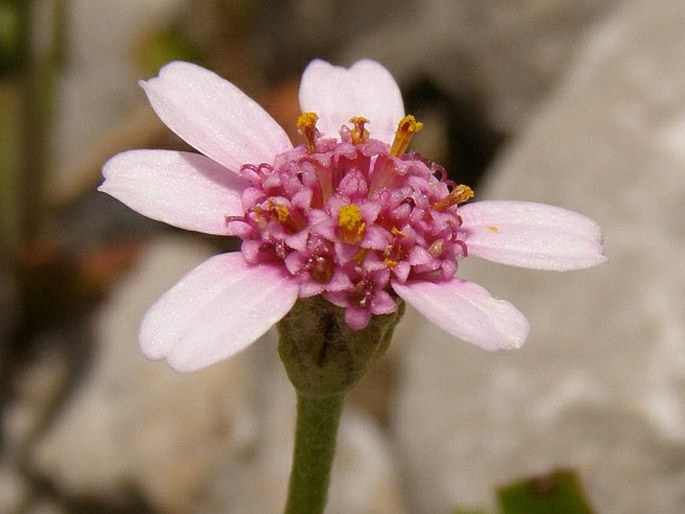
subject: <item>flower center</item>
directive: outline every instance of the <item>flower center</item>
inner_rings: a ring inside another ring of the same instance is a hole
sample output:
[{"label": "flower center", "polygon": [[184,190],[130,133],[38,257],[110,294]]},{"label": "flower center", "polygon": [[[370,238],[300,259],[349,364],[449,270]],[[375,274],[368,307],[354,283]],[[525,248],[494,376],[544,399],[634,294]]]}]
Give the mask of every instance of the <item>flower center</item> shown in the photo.
[{"label": "flower center", "polygon": [[374,121],[356,115],[340,131],[338,138],[322,135],[316,127],[318,116],[314,113],[302,113],[296,124],[305,144],[276,156],[273,163],[243,165],[239,173],[251,183],[241,194],[245,216],[226,221],[244,223],[242,252],[247,263],[282,262],[289,273],[300,281],[300,297],[321,294],[332,303],[367,315],[391,312],[395,306],[389,281],[425,280],[436,281],[451,280],[457,268],[457,259],[467,254],[457,208],[474,195],[470,188],[450,181],[442,167],[430,164],[407,149],[412,137],[423,125],[412,116],[406,116],[400,121],[392,144],[375,139],[366,126]]}]

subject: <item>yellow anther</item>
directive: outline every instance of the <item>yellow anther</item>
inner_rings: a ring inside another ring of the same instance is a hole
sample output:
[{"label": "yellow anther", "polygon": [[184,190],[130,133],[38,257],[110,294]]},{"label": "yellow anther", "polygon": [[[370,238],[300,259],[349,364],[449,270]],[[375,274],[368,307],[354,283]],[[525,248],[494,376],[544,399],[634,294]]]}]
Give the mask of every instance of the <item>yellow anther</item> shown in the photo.
[{"label": "yellow anther", "polygon": [[289,220],[289,211],[287,207],[283,205],[276,205],[272,207],[272,212],[274,212],[279,223],[283,223]]},{"label": "yellow anther", "polygon": [[398,228],[394,226],[391,229],[391,234],[396,236],[405,237],[407,235]]},{"label": "yellow anther", "polygon": [[428,252],[431,256],[435,258],[439,257],[442,253],[444,248],[444,240],[440,239],[439,239],[432,242],[428,249]]},{"label": "yellow anther", "polygon": [[391,259],[389,258],[385,258],[384,261],[384,265],[390,268],[393,268],[399,264],[399,262]]},{"label": "yellow anther", "polygon": [[252,218],[257,225],[260,229],[264,229],[269,221],[266,219],[264,210],[258,205],[248,211],[248,215],[250,213],[252,214]]},{"label": "yellow anther", "polygon": [[407,115],[399,122],[390,151],[390,154],[394,156],[399,156],[403,155],[408,147],[412,137],[417,132],[422,129],[423,123],[416,121],[415,117],[411,115]]},{"label": "yellow anther", "polygon": [[401,259],[403,254],[401,246],[394,244],[396,245],[388,245],[385,249],[383,253],[384,260],[384,264],[388,267],[393,268],[398,265]]},{"label": "yellow anther", "polygon": [[499,232],[499,228],[495,225],[490,225],[487,227],[489,231],[496,233]]},{"label": "yellow anther", "polygon": [[307,151],[310,153],[314,153],[316,149],[316,140],[318,133],[316,126],[316,124],[319,118],[317,114],[313,112],[304,112],[298,117],[297,124],[298,131],[305,139]]},{"label": "yellow anther", "polygon": [[366,130],[365,125],[370,120],[362,116],[355,116],[349,120],[353,125],[351,132],[352,143],[357,144],[366,142],[369,138],[370,133]]},{"label": "yellow anther", "polygon": [[454,199],[457,204],[466,202],[475,196],[474,191],[468,186],[460,184],[449,193]]},{"label": "yellow anther", "polygon": [[364,235],[366,224],[363,220],[360,209],[354,203],[341,207],[338,214],[338,235],[341,241],[348,244],[356,244],[360,242]]},{"label": "yellow anther", "polygon": [[450,207],[467,201],[474,197],[474,192],[469,186],[463,185],[458,185],[443,199],[433,205],[433,210],[442,211]]},{"label": "yellow anther", "polygon": [[[267,204],[268,212],[272,221],[276,221],[285,227],[295,231],[298,230],[294,220],[290,215],[290,212],[287,206],[277,203],[270,199]],[[260,216],[264,213],[261,209],[257,214]]]},{"label": "yellow anther", "polygon": [[361,265],[364,261],[368,253],[368,249],[360,248],[355,255],[352,260],[358,265]]}]

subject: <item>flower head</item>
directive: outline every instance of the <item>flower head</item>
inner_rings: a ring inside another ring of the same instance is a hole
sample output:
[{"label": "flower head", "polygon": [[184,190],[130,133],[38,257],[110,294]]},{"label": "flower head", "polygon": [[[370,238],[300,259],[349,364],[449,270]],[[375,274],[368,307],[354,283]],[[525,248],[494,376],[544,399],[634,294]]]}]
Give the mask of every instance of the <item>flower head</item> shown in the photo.
[{"label": "flower head", "polygon": [[245,348],[287,314],[298,299],[319,295],[345,310],[345,322],[356,331],[367,326],[372,316],[395,312],[399,297],[451,334],[489,350],[519,347],[527,336],[528,322],[510,303],[492,298],[484,288],[455,277],[458,260],[470,254],[511,265],[542,269],[565,270],[593,266],[605,261],[599,228],[591,219],[563,209],[537,203],[493,201],[469,203],[474,191],[448,179],[444,169],[407,150],[414,133],[423,125],[404,112],[400,91],[388,71],[375,61],[361,60],[346,70],[316,59],[307,67],[301,83],[300,102],[303,113],[296,123],[304,142],[294,148],[282,128],[260,107],[229,82],[194,64],[175,62],[164,67],[157,78],[141,83],[160,119],[202,154],[161,150],[134,150],[114,156],[103,168],[105,180],[100,188],[146,216],[183,228],[242,238],[242,251],[215,256],[192,271],[158,301],[145,316],[141,332],[141,348],[150,358],[166,358],[174,368],[186,372],[212,364]]}]

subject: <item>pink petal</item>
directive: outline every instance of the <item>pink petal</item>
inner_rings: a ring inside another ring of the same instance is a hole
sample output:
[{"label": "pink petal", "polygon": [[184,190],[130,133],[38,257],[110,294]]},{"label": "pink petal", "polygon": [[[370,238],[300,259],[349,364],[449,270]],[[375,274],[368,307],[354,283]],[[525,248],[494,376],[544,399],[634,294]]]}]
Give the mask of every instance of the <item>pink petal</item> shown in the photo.
[{"label": "pink petal", "polygon": [[390,239],[390,235],[386,229],[374,224],[369,224],[366,228],[363,239],[360,245],[363,248],[379,250],[383,250],[388,246]]},{"label": "pink petal", "polygon": [[238,252],[214,256],[190,272],[152,306],[143,320],[140,337],[143,353],[150,359],[166,359],[173,368],[181,372],[190,372],[208,366],[233,355],[250,345],[290,311],[298,296],[298,284],[279,267],[268,265],[248,265]]},{"label": "pink petal", "polygon": [[398,279],[399,279],[400,283],[404,283],[406,281],[411,270],[411,267],[409,263],[405,261],[400,261],[397,266],[393,268],[393,272]]},{"label": "pink petal", "polygon": [[314,296],[321,294],[324,290],[324,285],[318,283],[313,280],[302,279],[299,284],[299,296],[302,298],[306,298]]},{"label": "pink petal", "polygon": [[98,189],[111,195],[138,212],[150,218],[182,228],[211,234],[232,235],[240,228],[237,223],[226,224],[225,216],[239,216],[243,214],[240,193],[246,186],[247,182],[203,155],[191,153],[162,150],[134,150],[115,155],[103,167],[104,182]]},{"label": "pink petal", "polygon": [[388,143],[392,142],[397,125],[404,115],[404,108],[400,91],[391,74],[379,63],[367,59],[358,61],[348,69],[332,65],[322,60],[313,60],[303,73],[299,96],[302,112],[314,112],[320,117],[316,127],[326,136],[336,137],[342,125],[349,124],[350,117],[363,116],[369,120],[367,127],[372,137]]},{"label": "pink petal", "polygon": [[490,351],[517,348],[523,344],[528,334],[529,326],[525,317],[509,302],[491,297],[487,290],[474,283],[458,279],[437,283],[423,281],[409,282],[403,285],[394,280],[391,285],[397,294],[431,321],[452,335]]},{"label": "pink petal", "polygon": [[463,227],[468,253],[496,262],[528,268],[554,270],[560,271],[586,268],[606,262],[600,229],[594,221],[583,215],[561,208],[540,203],[507,201],[481,201],[461,206],[458,211],[463,220]]},{"label": "pink petal", "polygon": [[370,310],[372,314],[377,315],[388,314],[397,310],[397,305],[395,301],[387,292],[383,291],[377,291],[373,297],[371,303]]},{"label": "pink petal", "polygon": [[141,83],[156,113],[169,128],[193,147],[236,173],[243,164],[272,163],[276,155],[292,148],[287,135],[267,112],[235,86],[212,72],[194,64],[183,62],[172,62],[162,68],[158,77]]},{"label": "pink petal", "polygon": [[362,309],[354,307],[347,307],[345,311],[345,320],[348,326],[354,330],[358,331],[364,329],[369,324],[371,317],[371,312],[366,309]]},{"label": "pink petal", "polygon": [[348,274],[342,269],[336,268],[330,280],[326,286],[326,290],[332,292],[339,292],[348,290],[354,287],[350,279]]}]

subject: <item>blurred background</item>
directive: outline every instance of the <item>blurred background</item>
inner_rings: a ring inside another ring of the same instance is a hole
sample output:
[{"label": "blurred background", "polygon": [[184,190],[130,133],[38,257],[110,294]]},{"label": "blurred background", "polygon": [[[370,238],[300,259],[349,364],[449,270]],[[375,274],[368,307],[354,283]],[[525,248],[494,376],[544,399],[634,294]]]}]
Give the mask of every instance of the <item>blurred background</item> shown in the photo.
[{"label": "blurred background", "polygon": [[173,59],[196,61],[229,79],[264,106],[296,142],[297,94],[301,70],[316,56],[344,66],[366,56],[380,61],[394,74],[403,92],[406,110],[425,122],[412,147],[476,190],[477,199],[502,198],[548,202],[582,212],[602,224],[610,263],[600,268],[565,274],[516,270],[467,259],[459,272],[518,306],[531,319],[531,338],[521,350],[491,355],[454,340],[409,311],[384,362],[351,394],[342,423],[328,513],[449,513],[458,508],[494,509],[497,485],[560,468],[574,469],[597,513],[682,513],[685,493],[685,158],[685,4],[679,0],[0,0],[0,513],[34,514],[127,513],[278,513],[283,506],[290,460],[295,398],[278,362],[273,333],[227,362],[185,377],[141,356],[137,342],[138,325],[147,307],[179,278],[210,255],[236,246],[233,241],[179,231],[146,219],[96,190],[103,162],[116,153],[137,147],[186,148],[153,114],[137,81],[156,75],[160,66]]}]

